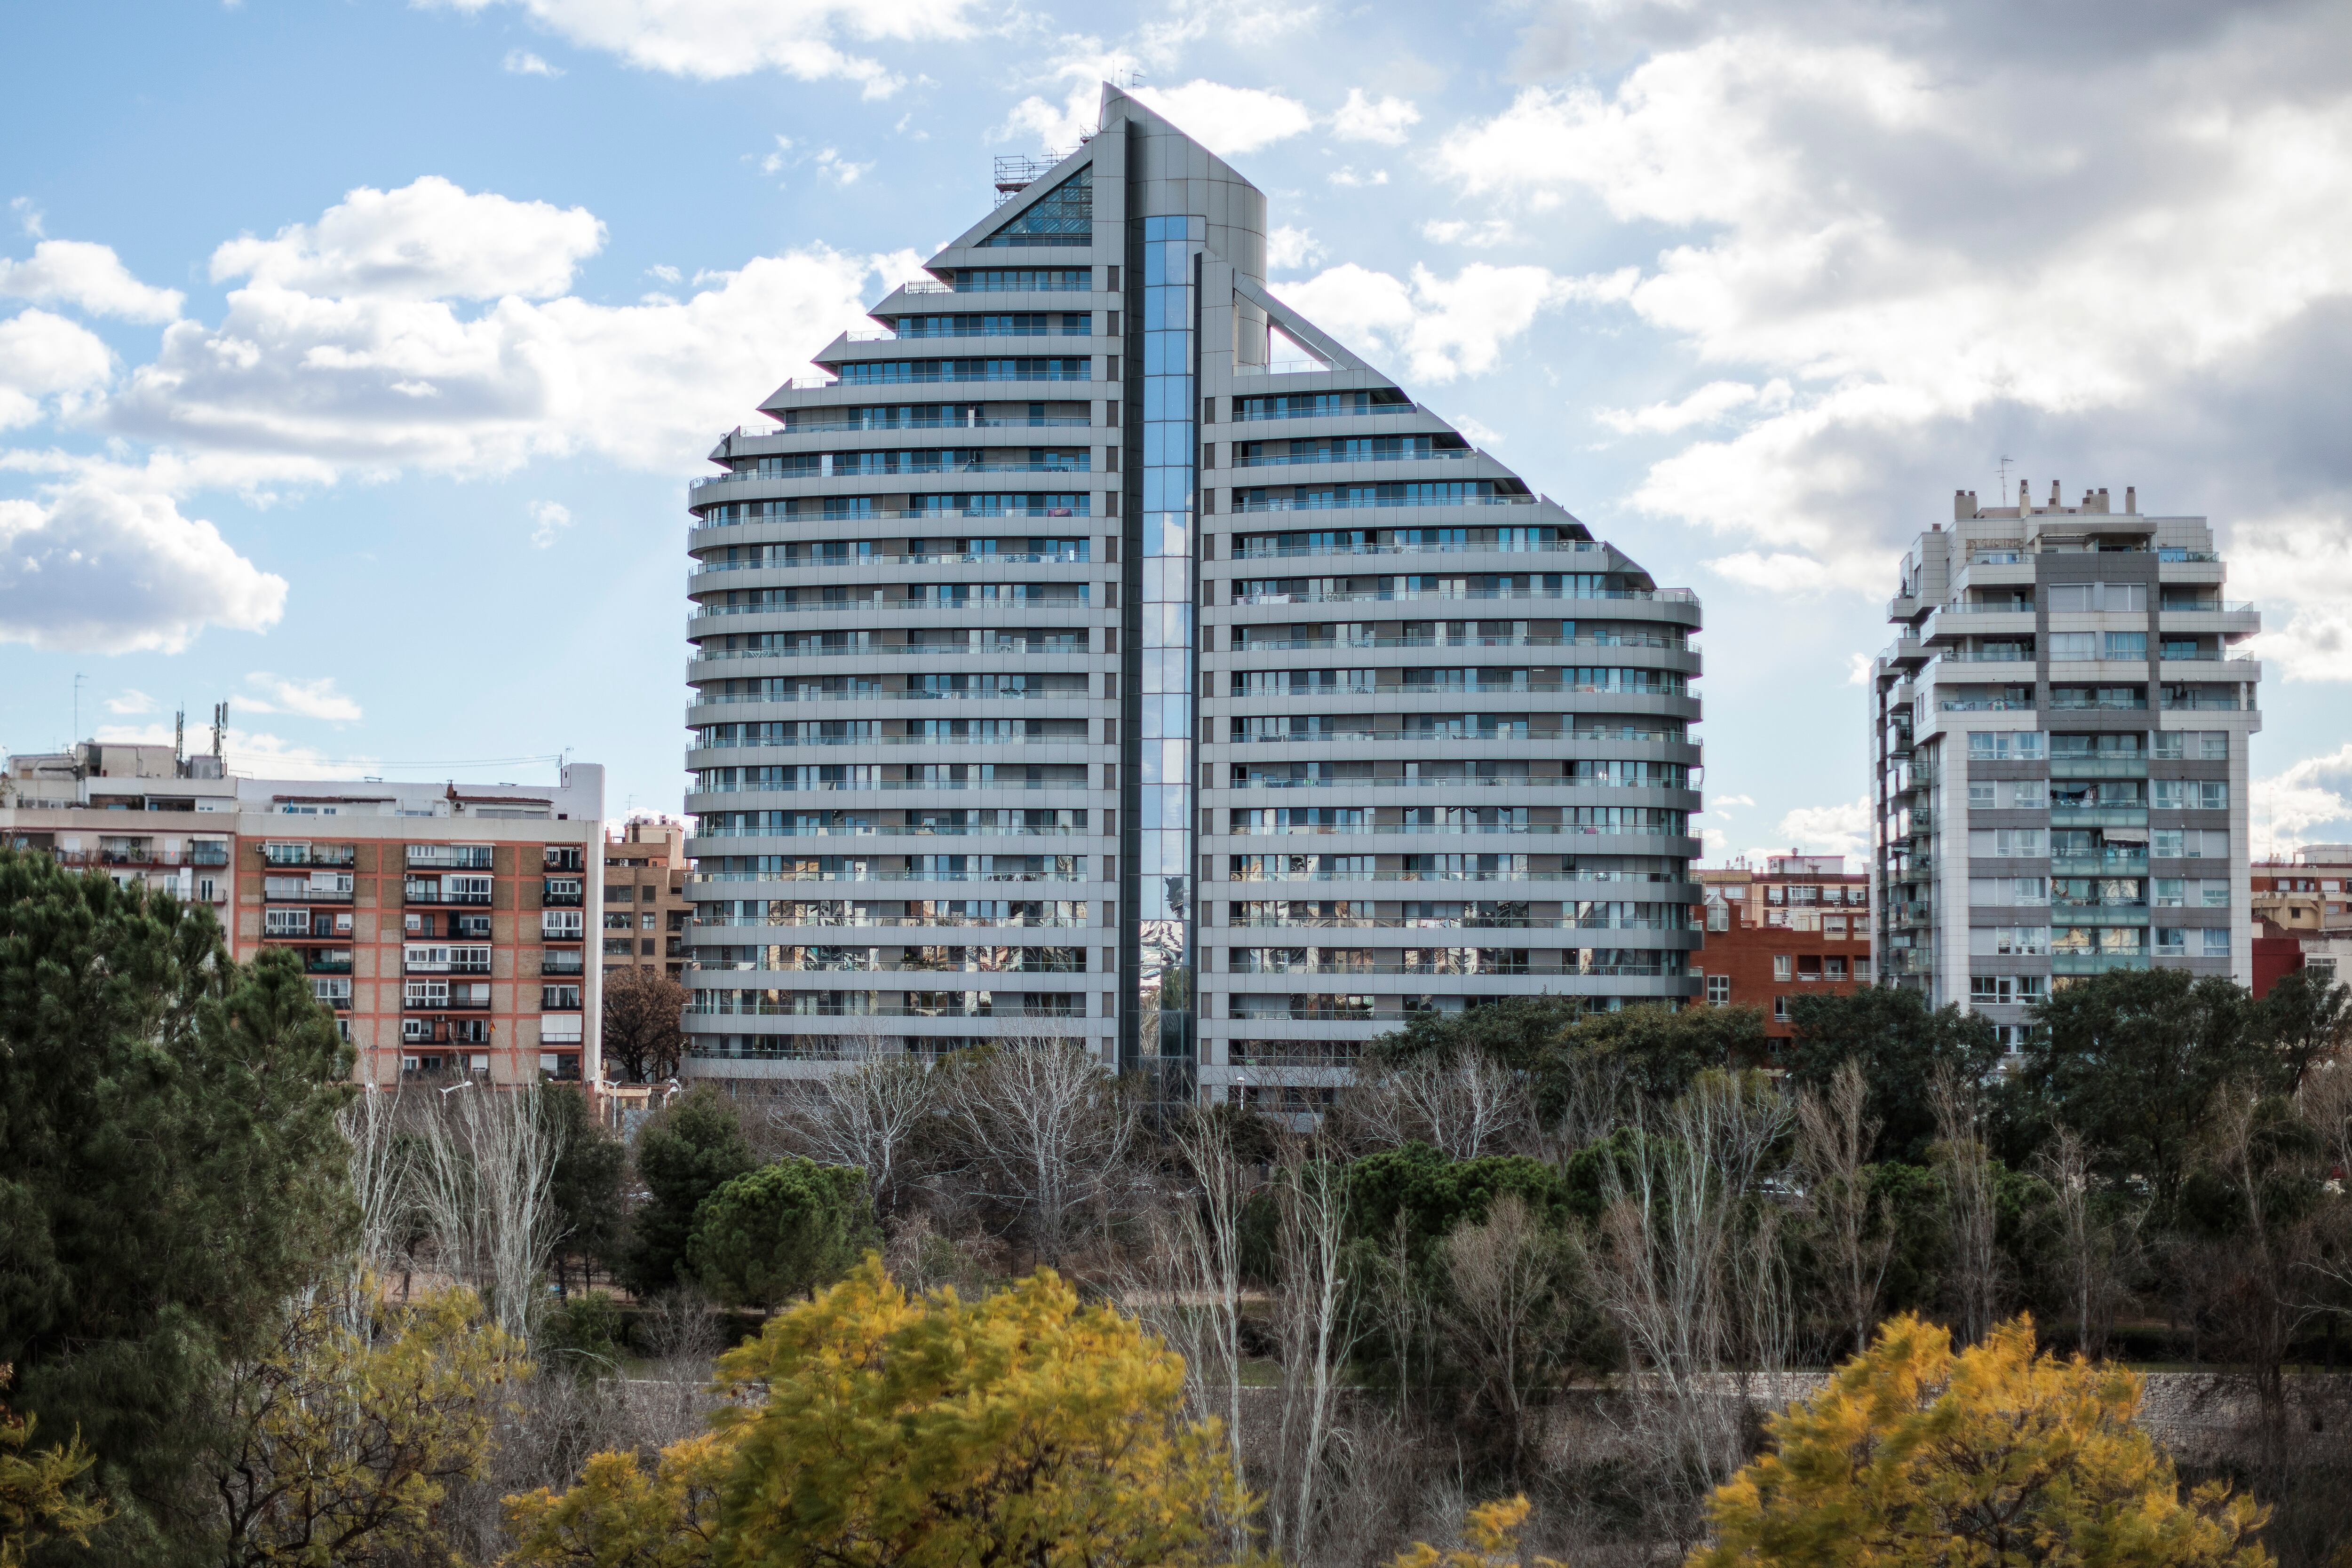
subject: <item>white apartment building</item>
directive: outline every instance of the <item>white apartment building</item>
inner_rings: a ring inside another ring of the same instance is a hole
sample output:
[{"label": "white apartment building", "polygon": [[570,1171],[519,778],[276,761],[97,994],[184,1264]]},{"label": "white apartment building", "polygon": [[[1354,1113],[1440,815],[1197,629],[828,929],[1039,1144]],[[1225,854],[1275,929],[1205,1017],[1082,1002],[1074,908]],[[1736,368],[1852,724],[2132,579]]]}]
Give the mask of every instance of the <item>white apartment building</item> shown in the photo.
[{"label": "white apartment building", "polygon": [[1983,1013],[2016,1044],[2031,1005],[2071,979],[2112,968],[2158,965],[2252,980],[2247,783],[2249,739],[2259,727],[2259,663],[2234,648],[2261,629],[2253,608],[2224,598],[2226,571],[2204,517],[2142,516],[2131,488],[2117,509],[2103,488],[2063,507],[2057,485],[2040,507],[2021,483],[2015,506],[1979,507],[1972,491],[1957,494],[1952,522],[1918,536],[1888,612],[1899,637],[1876,661],[1870,687],[1875,975]]},{"label": "white apartment building", "polygon": [[1224,162],[1129,96],[1106,87],[1101,126],[1080,148],[1041,163],[1000,160],[1000,204],[870,309],[877,329],[842,336],[814,356],[834,379],[781,388],[761,405],[768,423],[727,435],[689,492],[692,879],[690,1071],[735,1078],[808,1074],[844,1056],[1040,1034],[1083,1040],[1109,1065],[1160,1074],[1175,1091],[1308,1110],[1344,1078],[1363,1042],[1421,1014],[1546,991],[1602,1006],[1691,997],[1699,664],[1696,597],[1667,588],[1267,288],[1267,198]]}]

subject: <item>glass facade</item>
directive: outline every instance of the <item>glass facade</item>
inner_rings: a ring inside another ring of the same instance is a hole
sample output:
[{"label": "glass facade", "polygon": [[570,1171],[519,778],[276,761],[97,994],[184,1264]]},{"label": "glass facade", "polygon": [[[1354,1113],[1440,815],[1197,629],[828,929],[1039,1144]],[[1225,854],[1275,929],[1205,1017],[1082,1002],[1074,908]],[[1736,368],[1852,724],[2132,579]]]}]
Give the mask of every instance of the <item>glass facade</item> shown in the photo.
[{"label": "glass facade", "polygon": [[1139,267],[1141,486],[1137,696],[1139,961],[1137,1008],[1139,1052],[1172,1067],[1193,1061],[1195,679],[1197,388],[1197,273],[1204,235],[1203,217],[1179,215],[1136,219],[1142,231]]}]

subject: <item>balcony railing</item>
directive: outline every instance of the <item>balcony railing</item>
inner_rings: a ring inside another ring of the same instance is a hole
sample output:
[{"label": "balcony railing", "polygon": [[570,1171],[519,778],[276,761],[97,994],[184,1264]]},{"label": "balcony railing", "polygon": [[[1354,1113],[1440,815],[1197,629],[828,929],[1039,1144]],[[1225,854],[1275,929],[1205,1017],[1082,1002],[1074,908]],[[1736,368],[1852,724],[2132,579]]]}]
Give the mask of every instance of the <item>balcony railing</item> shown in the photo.
[{"label": "balcony railing", "polygon": [[1287,497],[1247,499],[1237,501],[1233,509],[1235,514],[1253,514],[1428,507],[1505,506],[1533,506],[1537,500],[1536,497],[1498,495],[1428,497],[1406,497],[1339,498],[1302,502]]},{"label": "balcony railing", "polygon": [[1548,591],[1441,589],[1437,590],[1318,591],[1236,593],[1232,602],[1238,605],[1272,605],[1346,602],[1632,601],[1696,603],[1696,595],[1689,590],[1620,590]]},{"label": "balcony railing", "polygon": [[1084,687],[1069,690],[934,691],[882,690],[837,693],[790,691],[774,695],[754,694],[698,695],[689,706],[695,707],[751,704],[787,704],[818,702],[924,702],[935,700],[1015,701],[1037,700],[1080,701],[1095,700]]},{"label": "balcony railing", "polygon": [[[1235,553],[1236,559],[1286,559],[1308,557],[1544,553],[1606,553],[1606,544],[1592,540],[1563,539],[1546,543],[1511,540],[1333,546],[1247,546]],[[1454,502],[1431,503],[1449,506]]]},{"label": "balcony railing", "polygon": [[1325,408],[1308,407],[1276,410],[1244,408],[1235,413],[1235,421],[1241,423],[1253,423],[1306,418],[1346,418],[1404,414],[1421,411],[1419,404],[1409,402],[1394,403],[1372,403],[1342,408]]}]

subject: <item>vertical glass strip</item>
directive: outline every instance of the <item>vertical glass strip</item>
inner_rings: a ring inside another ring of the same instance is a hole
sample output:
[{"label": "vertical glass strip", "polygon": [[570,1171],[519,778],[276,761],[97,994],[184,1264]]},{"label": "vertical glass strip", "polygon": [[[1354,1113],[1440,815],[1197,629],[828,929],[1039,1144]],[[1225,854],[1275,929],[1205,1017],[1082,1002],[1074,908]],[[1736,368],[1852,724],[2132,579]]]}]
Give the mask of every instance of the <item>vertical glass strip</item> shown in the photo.
[{"label": "vertical glass strip", "polygon": [[1139,955],[1137,1007],[1139,1053],[1164,1075],[1187,1073],[1193,1062],[1194,777],[1195,462],[1198,446],[1194,335],[1196,261],[1205,238],[1202,216],[1145,217],[1142,255],[1142,422],[1139,679]]}]

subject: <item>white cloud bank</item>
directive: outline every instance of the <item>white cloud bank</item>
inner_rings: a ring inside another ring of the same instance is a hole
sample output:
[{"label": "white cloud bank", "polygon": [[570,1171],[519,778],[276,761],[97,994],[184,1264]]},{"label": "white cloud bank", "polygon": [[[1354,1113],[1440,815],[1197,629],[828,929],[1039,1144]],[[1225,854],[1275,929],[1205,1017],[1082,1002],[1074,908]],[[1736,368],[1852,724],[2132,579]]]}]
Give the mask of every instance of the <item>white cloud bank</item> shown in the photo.
[{"label": "white cloud bank", "polygon": [[275,623],[282,614],[288,584],[238,555],[209,522],[182,517],[172,498],[154,494],[125,494],[89,482],[68,486],[47,505],[22,499],[0,500],[0,642],[24,642],[44,649],[117,653],[139,650],[182,651],[207,624],[257,632]]},{"label": "white cloud bank", "polygon": [[1622,299],[1633,282],[1631,271],[1616,277],[1570,277],[1536,266],[1501,267],[1474,263],[1448,280],[1419,267],[1405,279],[1346,262],[1303,281],[1280,286],[1281,298],[1323,329],[1372,354],[1384,351],[1402,357],[1405,374],[1425,382],[1441,383],[1494,370],[1507,343],[1527,330],[1540,312],[1573,301]]},{"label": "white cloud bank", "polygon": [[0,257],[0,295],[36,302],[69,304],[89,314],[145,322],[167,322],[176,318],[185,299],[181,291],[147,286],[134,277],[108,246],[85,242],[43,238],[27,259],[21,262]]},{"label": "white cloud bank", "polygon": [[772,70],[805,81],[837,79],[856,83],[868,99],[892,95],[906,79],[856,46],[951,40],[972,35],[977,6],[969,0],[903,0],[886,5],[865,0],[428,0],[470,15],[509,5],[573,45],[615,56],[633,67],[695,79],[725,79]]}]

